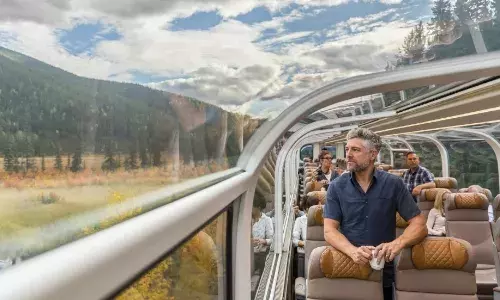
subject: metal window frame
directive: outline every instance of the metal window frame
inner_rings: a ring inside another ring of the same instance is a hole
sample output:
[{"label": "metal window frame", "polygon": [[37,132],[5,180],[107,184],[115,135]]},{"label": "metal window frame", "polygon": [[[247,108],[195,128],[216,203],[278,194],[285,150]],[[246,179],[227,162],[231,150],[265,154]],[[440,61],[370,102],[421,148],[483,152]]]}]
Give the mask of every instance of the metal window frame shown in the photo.
[{"label": "metal window frame", "polygon": [[449,177],[449,159],[448,152],[445,146],[440,142],[438,138],[432,135],[426,134],[406,134],[409,136],[413,136],[418,138],[427,140],[433,143],[438,149],[440,153],[442,166],[442,176],[445,177]]}]

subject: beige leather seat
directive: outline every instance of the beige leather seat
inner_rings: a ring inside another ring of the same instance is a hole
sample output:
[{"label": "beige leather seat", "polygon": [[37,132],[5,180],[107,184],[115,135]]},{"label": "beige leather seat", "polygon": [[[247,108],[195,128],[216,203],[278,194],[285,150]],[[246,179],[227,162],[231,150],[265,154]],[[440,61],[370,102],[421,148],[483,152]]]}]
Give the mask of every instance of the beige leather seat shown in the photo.
[{"label": "beige leather seat", "polygon": [[305,187],[304,193],[307,194],[310,192],[315,191],[320,191],[323,185],[316,181],[311,181],[307,183]]},{"label": "beige leather seat", "polygon": [[361,299],[379,300],[383,300],[382,277],[380,271],[375,271],[368,265],[360,265],[356,264],[347,256],[341,252],[329,246],[317,247],[312,251],[308,266],[309,272],[307,295],[307,299],[312,300],[363,300]]},{"label": "beige leather seat", "polygon": [[495,222],[500,216],[500,194],[496,196],[492,202],[492,205],[494,217]]},{"label": "beige leather seat", "polygon": [[447,236],[458,238],[468,241],[472,245],[478,266],[476,271],[477,293],[481,299],[492,299],[493,289],[496,285],[496,277],[492,234],[487,211],[489,203],[486,196],[480,193],[458,193],[447,195],[445,203],[446,225]]},{"label": "beige leather seat", "polygon": [[300,277],[296,278],[295,283],[295,293],[298,295],[305,295],[306,289],[306,279],[308,275],[308,262],[310,258],[311,253],[315,248],[328,245],[324,238],[324,228],[323,209],[323,205],[317,205],[309,208],[307,218],[307,229],[305,245],[304,250],[304,256],[305,278]]},{"label": "beige leather seat", "polygon": [[442,188],[434,188],[430,189],[426,189],[422,190],[418,200],[418,206],[426,218],[427,218],[428,215],[430,211],[434,206],[434,202],[438,193],[444,193],[443,198],[448,193],[450,193],[450,190]]},{"label": "beige leather seat", "polygon": [[474,272],[476,265],[471,245],[467,242],[459,239],[443,237],[429,237],[422,242],[412,247],[403,250],[395,263],[396,269],[395,300],[419,300],[423,299],[434,300],[470,300],[477,299],[476,292],[476,283]]},{"label": "beige leather seat", "polygon": [[400,213],[396,213],[396,237],[399,237],[404,231],[409,224],[398,214]]},{"label": "beige leather seat", "polygon": [[404,173],[407,170],[405,169],[392,169],[388,171],[388,172],[397,176],[402,177]]},{"label": "beige leather seat", "polygon": [[436,185],[436,188],[444,188],[449,189],[452,193],[456,193],[458,189],[458,184],[456,179],[452,177],[435,177],[435,179],[434,181]]},{"label": "beige leather seat", "polygon": [[394,168],[390,165],[388,164],[381,164],[376,167],[381,167],[384,171],[388,171]]},{"label": "beige leather seat", "polygon": [[327,192],[325,191],[312,191],[314,192],[310,192],[306,195],[310,196],[314,196],[318,197],[319,200],[321,204],[325,204]]}]

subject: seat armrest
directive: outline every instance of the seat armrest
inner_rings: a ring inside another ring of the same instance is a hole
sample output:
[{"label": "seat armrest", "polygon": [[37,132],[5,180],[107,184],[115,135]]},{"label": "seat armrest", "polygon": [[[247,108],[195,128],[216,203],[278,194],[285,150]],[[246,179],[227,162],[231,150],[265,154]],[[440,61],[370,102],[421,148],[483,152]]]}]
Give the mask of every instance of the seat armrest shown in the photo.
[{"label": "seat armrest", "polygon": [[306,279],[303,277],[297,277],[295,280],[295,292],[296,296],[301,296],[305,297],[306,295]]}]

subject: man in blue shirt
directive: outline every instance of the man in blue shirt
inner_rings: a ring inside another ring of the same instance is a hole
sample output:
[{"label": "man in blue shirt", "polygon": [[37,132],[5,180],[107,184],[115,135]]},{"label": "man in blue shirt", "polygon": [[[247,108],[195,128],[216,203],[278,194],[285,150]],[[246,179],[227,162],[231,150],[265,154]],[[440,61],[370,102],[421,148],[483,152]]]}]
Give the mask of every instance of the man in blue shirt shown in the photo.
[{"label": "man in blue shirt", "polygon": [[[346,155],[348,173],[343,174],[330,183],[327,194],[327,200],[324,211],[324,234],[327,242],[353,259],[357,264],[367,264],[372,258],[372,250],[379,261],[384,258],[386,262],[383,273],[384,299],[392,299],[392,287],[394,280],[394,266],[392,261],[405,247],[409,247],[422,241],[427,235],[427,229],[425,220],[404,183],[400,178],[387,172],[376,170],[374,164],[382,144],[380,136],[364,128],[357,128],[350,131],[347,136]],[[396,211],[410,224],[401,236],[396,239]]]}]

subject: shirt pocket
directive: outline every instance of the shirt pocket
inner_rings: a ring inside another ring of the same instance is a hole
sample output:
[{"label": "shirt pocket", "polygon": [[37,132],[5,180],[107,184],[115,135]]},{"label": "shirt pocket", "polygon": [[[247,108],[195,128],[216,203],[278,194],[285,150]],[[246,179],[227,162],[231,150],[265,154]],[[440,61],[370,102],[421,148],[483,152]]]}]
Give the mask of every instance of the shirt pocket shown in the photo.
[{"label": "shirt pocket", "polygon": [[365,200],[361,198],[349,198],[342,202],[344,202],[343,216],[344,226],[349,227],[362,223],[366,217],[365,209],[366,205]]}]

